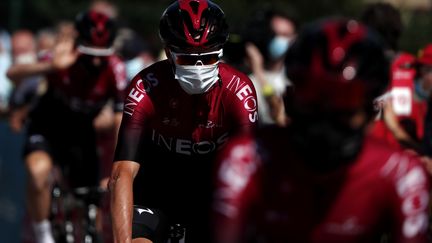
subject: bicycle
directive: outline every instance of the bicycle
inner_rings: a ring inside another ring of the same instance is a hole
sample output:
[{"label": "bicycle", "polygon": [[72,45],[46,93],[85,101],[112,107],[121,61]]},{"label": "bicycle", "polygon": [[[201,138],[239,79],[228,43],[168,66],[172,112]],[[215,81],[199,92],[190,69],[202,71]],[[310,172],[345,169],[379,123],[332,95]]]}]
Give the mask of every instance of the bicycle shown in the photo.
[{"label": "bicycle", "polygon": [[185,243],[185,236],[186,230],[184,226],[180,224],[172,224],[170,227],[169,234],[169,238],[168,243]]},{"label": "bicycle", "polygon": [[106,191],[99,187],[81,187],[69,190],[57,183],[53,186],[52,195],[51,216],[50,218],[52,225],[54,237],[57,243],[102,243],[102,238],[97,228],[97,219],[98,203]]}]

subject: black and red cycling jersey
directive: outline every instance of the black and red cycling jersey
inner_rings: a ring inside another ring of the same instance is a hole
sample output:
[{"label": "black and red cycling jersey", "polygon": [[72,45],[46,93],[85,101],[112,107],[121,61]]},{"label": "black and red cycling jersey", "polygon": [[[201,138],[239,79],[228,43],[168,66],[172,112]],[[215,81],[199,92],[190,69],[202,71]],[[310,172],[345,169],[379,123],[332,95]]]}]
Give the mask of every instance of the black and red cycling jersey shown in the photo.
[{"label": "black and red cycling jersey", "polygon": [[168,153],[190,156],[197,156],[209,154],[215,152],[227,139],[231,135],[238,132],[252,130],[257,124],[257,103],[255,90],[250,80],[243,74],[233,69],[226,64],[219,64],[219,81],[207,92],[203,94],[190,95],[185,92],[174,78],[171,64],[166,60],[157,63],[142,71],[132,80],[125,103],[122,123],[118,141],[116,160],[130,160],[139,162],[139,155],[142,154],[144,159],[153,152],[145,147],[141,146],[142,141],[147,141]]},{"label": "black and red cycling jersey", "polygon": [[289,141],[289,131],[278,128],[267,128],[258,132],[256,136],[244,136],[231,140],[218,159],[219,165],[216,175],[216,188],[213,204],[213,212],[216,236],[220,243],[247,242],[251,239],[258,239],[262,242],[378,242],[385,232],[393,242],[426,242],[426,233],[428,225],[428,212],[430,185],[429,177],[419,160],[414,156],[392,148],[380,140],[366,137],[361,152],[351,164],[329,173],[321,173],[306,167],[302,160],[302,155],[297,153]]},{"label": "black and red cycling jersey", "polygon": [[256,94],[253,84],[247,76],[223,63],[219,64],[219,79],[210,90],[202,94],[190,95],[185,92],[174,77],[172,66],[167,59],[156,63],[140,72],[132,81],[129,87],[123,113],[123,117],[116,149],[115,161],[134,161],[141,164],[140,171],[134,182],[134,203],[147,206],[161,208],[174,206],[178,208],[190,202],[200,204],[202,199],[208,197],[202,195],[208,193],[210,171],[213,165],[212,160],[217,151],[221,148],[230,137],[237,133],[252,131],[257,125],[257,102]]}]

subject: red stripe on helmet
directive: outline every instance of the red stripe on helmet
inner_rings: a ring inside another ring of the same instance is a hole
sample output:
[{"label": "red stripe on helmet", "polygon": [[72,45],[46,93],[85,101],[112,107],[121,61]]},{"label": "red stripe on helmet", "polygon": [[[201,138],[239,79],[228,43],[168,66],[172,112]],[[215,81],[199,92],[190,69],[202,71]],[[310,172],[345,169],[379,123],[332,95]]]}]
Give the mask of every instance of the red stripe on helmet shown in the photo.
[{"label": "red stripe on helmet", "polygon": [[108,17],[104,15],[97,12],[92,11],[88,14],[91,20],[94,24],[95,26],[91,30],[91,37],[94,45],[99,46],[104,46],[108,42],[109,36],[110,38],[109,32],[106,28],[107,23],[109,19],[108,18]]},{"label": "red stripe on helmet", "polygon": [[[208,9],[208,2],[205,0],[179,0],[179,5],[181,10],[186,11],[189,15],[192,21],[193,28],[196,30],[200,29],[202,13],[207,7]],[[194,12],[191,4],[189,4],[193,2],[197,2],[198,4],[198,8],[196,13]]]},{"label": "red stripe on helmet", "polygon": [[[187,12],[191,20],[193,28],[198,31],[202,26],[202,17],[204,10],[208,8],[208,2],[205,0],[179,0],[179,6],[181,10]],[[185,35],[187,39],[188,43],[194,46],[198,46],[203,44],[207,42],[207,37],[209,33],[209,27],[207,22],[204,29],[201,33],[202,36],[199,37],[199,40],[193,38],[186,24],[183,22],[183,27]],[[195,2],[197,5],[197,9],[194,11],[192,2]]]}]

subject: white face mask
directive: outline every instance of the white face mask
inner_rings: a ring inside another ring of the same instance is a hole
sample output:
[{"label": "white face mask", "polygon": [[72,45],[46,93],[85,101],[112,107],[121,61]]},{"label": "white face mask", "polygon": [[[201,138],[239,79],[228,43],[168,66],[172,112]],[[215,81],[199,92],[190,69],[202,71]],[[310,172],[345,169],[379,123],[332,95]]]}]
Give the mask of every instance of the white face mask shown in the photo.
[{"label": "white face mask", "polygon": [[216,83],[219,78],[218,76],[219,72],[217,64],[210,65],[194,66],[188,66],[175,64],[175,77],[179,82],[180,85],[186,93],[191,94],[201,94],[207,91]]},{"label": "white face mask", "polygon": [[[175,77],[184,91],[189,94],[201,94],[206,92],[218,81],[219,77],[218,60],[215,64],[203,65],[201,61],[199,61],[194,65],[179,65],[174,60],[175,66]],[[173,53],[171,57],[175,60],[177,55]],[[222,51],[216,53],[220,56],[222,55]]]}]

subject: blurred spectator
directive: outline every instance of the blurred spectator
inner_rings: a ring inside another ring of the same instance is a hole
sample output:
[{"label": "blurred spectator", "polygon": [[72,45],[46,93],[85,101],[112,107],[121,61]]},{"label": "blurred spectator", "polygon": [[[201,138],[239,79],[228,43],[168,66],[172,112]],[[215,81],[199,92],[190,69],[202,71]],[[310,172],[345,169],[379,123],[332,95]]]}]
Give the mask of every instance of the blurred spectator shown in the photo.
[{"label": "blurred spectator", "polygon": [[[40,75],[35,75],[31,76],[28,76],[19,80],[20,85],[16,86],[11,97],[10,121],[10,125],[13,131],[18,132],[22,129],[23,124],[27,115],[28,105],[33,102],[36,96],[41,77]],[[12,36],[12,57],[13,65],[23,65],[32,64],[38,61],[38,56],[36,40],[34,35],[31,31],[23,29],[15,31]],[[16,78],[13,82],[19,82]]]},{"label": "blurred spectator", "polygon": [[36,35],[36,44],[37,54],[38,58],[44,58],[51,52],[54,47],[56,43],[57,38],[57,34],[55,30],[50,28],[46,28],[39,30]]},{"label": "blurred spectator", "polygon": [[146,67],[152,64],[156,61],[156,56],[155,52],[148,42],[147,42],[142,38],[133,30],[129,28],[123,28],[119,30],[119,31],[116,39],[114,45],[116,48],[119,55],[123,58],[126,63],[126,71],[128,80],[130,80],[139,72]]},{"label": "blurred spectator", "polygon": [[392,59],[398,54],[399,48],[399,40],[402,34],[403,30],[403,25],[401,17],[400,11],[391,4],[382,2],[380,3],[370,3],[366,5],[361,15],[361,21],[368,26],[372,28],[379,33],[384,43],[387,56]]},{"label": "blurred spectator", "polygon": [[19,243],[21,239],[22,221],[24,214],[21,208],[25,207],[24,202],[24,171],[23,164],[21,160],[20,151],[23,138],[22,134],[16,134],[11,131],[7,120],[9,113],[10,105],[9,100],[14,86],[6,76],[7,70],[11,64],[11,41],[9,32],[0,27],[0,242]]},{"label": "blurred spectator", "polygon": [[246,44],[245,49],[249,64],[252,72],[250,76],[257,90],[259,111],[259,118],[260,124],[276,124],[284,126],[288,122],[285,112],[282,98],[287,86],[291,86],[291,83],[284,74],[284,61],[285,54],[296,35],[297,23],[295,19],[289,15],[281,11],[270,9],[265,11],[258,11],[255,15],[251,22],[247,23],[245,38]]},{"label": "blurred spectator", "polygon": [[6,72],[9,67],[11,63],[10,50],[11,49],[10,36],[8,32],[0,28],[0,118],[7,112],[9,100],[10,93],[12,89],[12,85],[6,75]]},{"label": "blurred spectator", "polygon": [[376,99],[377,108],[381,110],[371,130],[372,135],[383,139],[395,147],[413,149],[421,154],[422,151],[421,140],[425,110],[423,102],[415,98],[415,78],[416,74],[415,63],[415,57],[411,54],[400,50],[398,45],[399,39],[403,31],[403,25],[400,13],[395,7],[388,3],[372,3],[365,6],[360,18],[362,22],[377,31],[385,46],[386,56],[392,63],[390,72],[391,80],[388,88],[384,94]]},{"label": "blurred spectator", "polygon": [[61,20],[56,24],[56,28],[57,38],[60,40],[68,39],[72,39],[72,40],[76,38],[77,34],[76,30],[72,21],[65,20]]}]

